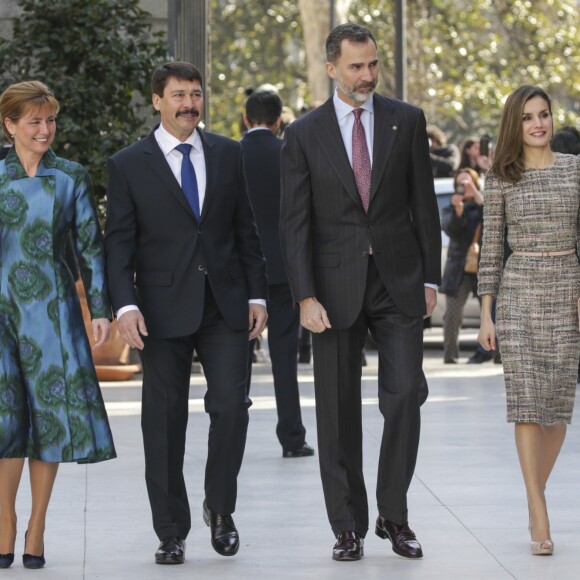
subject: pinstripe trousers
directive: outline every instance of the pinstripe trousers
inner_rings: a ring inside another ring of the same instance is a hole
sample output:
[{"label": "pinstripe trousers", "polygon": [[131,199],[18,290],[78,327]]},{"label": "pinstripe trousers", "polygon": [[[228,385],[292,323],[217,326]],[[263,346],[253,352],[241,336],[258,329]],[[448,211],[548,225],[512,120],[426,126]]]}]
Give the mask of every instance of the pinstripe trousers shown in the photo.
[{"label": "pinstripe trousers", "polygon": [[367,496],[363,474],[362,450],[361,354],[369,329],[376,343],[379,355],[378,398],[384,421],[380,453],[376,494],[379,514],[389,520],[402,524],[407,521],[407,493],[414,471],[418,448],[420,428],[420,405],[427,397],[427,387],[422,368],[423,344],[423,321],[421,317],[410,317],[403,314],[395,304],[381,280],[373,260],[370,259],[363,308],[351,328],[341,330],[329,329],[319,334],[313,334],[314,373],[319,457],[324,496],[329,520],[336,536],[343,531],[357,531],[363,538],[368,530],[369,521]]}]

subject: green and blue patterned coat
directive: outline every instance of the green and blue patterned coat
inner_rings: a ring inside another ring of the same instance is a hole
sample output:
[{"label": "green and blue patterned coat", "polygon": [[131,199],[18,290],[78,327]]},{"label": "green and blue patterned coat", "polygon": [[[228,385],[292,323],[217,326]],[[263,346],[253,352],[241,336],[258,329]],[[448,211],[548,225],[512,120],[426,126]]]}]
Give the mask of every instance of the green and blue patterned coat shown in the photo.
[{"label": "green and blue patterned coat", "polygon": [[92,318],[112,317],[106,287],[102,239],[88,174],[79,164],[58,158],[51,149],[44,155],[35,177],[27,176],[13,147],[0,167],[0,458],[30,457],[50,462],[96,462],[116,457],[108,420],[94,368],[73,276],[65,260],[66,248],[72,236]]}]

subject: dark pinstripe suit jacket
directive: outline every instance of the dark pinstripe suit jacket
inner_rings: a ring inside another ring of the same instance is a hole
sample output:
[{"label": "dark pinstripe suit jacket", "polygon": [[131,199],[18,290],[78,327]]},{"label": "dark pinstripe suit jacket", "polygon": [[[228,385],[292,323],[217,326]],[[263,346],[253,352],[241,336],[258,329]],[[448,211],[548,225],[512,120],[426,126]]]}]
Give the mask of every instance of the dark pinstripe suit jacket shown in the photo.
[{"label": "dark pinstripe suit jacket", "polygon": [[365,291],[369,244],[373,249],[373,256],[381,278],[397,306],[408,316],[422,316],[425,312],[424,283],[440,284],[441,234],[423,113],[418,107],[374,94],[374,144],[369,213],[364,212],[337,121],[332,99],[286,128],[282,157],[282,191],[280,224],[283,255],[295,302],[314,295],[327,310],[331,324],[336,329],[349,328],[360,312]]}]

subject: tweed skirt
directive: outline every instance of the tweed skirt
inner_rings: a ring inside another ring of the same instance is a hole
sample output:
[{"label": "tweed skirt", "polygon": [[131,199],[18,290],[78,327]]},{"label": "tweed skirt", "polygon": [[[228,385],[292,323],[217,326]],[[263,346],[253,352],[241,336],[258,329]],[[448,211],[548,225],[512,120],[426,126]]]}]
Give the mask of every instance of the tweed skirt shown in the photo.
[{"label": "tweed skirt", "polygon": [[549,425],[560,423],[570,423],[573,410],[580,353],[580,334],[578,328],[578,299],[580,295],[580,268],[576,254],[557,257],[510,256],[503,273],[497,301],[496,317],[498,337],[500,341],[506,389],[508,422],[522,422]]}]

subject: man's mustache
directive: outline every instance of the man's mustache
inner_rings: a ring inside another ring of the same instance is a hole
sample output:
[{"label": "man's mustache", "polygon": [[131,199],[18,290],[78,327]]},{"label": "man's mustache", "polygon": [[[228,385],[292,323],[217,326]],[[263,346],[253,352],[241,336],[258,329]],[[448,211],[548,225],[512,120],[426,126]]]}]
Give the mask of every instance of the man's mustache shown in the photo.
[{"label": "man's mustache", "polygon": [[189,108],[191,109],[187,109],[181,110],[176,113],[176,117],[188,115],[199,116],[199,111],[195,108]]},{"label": "man's mustache", "polygon": [[375,82],[364,82],[366,83],[361,83],[355,88],[358,89],[375,89],[377,83]]}]

